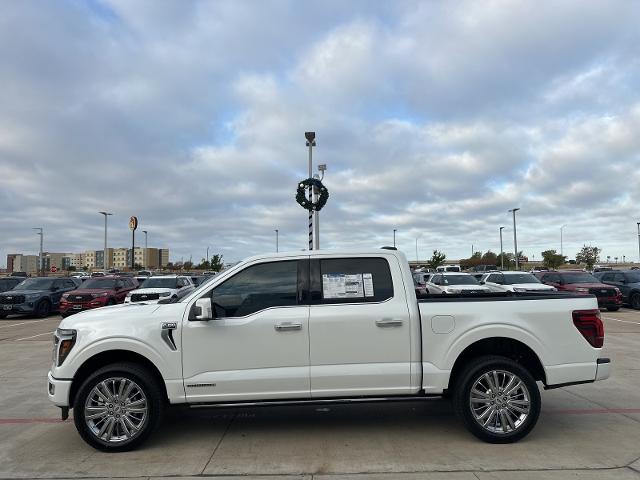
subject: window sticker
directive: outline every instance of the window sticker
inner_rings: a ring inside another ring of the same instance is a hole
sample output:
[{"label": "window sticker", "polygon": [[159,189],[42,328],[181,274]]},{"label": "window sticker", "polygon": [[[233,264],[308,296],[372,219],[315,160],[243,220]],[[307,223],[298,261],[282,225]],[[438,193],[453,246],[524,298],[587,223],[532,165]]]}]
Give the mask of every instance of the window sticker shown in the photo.
[{"label": "window sticker", "polygon": [[372,274],[370,273],[363,273],[362,275],[363,279],[364,291],[364,295],[367,297],[373,297],[374,295],[374,287],[373,283]]},{"label": "window sticker", "polygon": [[365,289],[363,281],[363,274],[323,274],[323,299],[329,299],[352,298],[363,298],[365,295]]}]

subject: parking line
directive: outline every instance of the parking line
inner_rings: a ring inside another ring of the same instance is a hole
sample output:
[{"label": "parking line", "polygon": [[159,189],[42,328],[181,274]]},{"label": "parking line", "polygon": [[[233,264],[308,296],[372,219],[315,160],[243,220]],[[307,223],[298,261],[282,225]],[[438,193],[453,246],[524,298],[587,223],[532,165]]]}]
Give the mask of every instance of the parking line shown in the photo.
[{"label": "parking line", "polygon": [[45,424],[60,423],[65,422],[60,419],[46,418],[0,418],[0,425],[5,424]]},{"label": "parking line", "polygon": [[23,325],[27,324],[38,323],[44,321],[50,320],[50,318],[45,318],[47,319],[37,320],[27,321],[14,324],[0,326],[0,329],[15,326]]},{"label": "parking line", "polygon": [[46,332],[44,333],[43,333],[27,337],[16,339],[13,341],[18,341],[25,340],[41,336],[46,335],[51,335],[55,332]]},{"label": "parking line", "polygon": [[633,324],[640,325],[640,322],[636,322],[625,320],[618,319],[610,317],[603,317],[607,320],[611,320],[619,322],[628,323]]}]

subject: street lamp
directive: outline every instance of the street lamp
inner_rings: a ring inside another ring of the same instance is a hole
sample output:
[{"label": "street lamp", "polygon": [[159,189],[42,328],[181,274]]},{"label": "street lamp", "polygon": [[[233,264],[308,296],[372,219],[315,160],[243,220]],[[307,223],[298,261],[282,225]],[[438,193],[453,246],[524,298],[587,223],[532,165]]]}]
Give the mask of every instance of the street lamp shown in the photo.
[{"label": "street lamp", "polygon": [[44,276],[44,272],[43,251],[43,228],[41,227],[35,227],[31,229],[38,231],[37,232],[36,234],[40,236],[39,264],[38,269],[39,271],[41,276]]},{"label": "street lamp", "polygon": [[565,224],[560,227],[560,231],[561,249],[561,255],[564,259],[563,252],[563,230],[567,225]]},{"label": "street lamp", "polygon": [[395,249],[396,246],[396,233],[397,229],[393,229],[393,245]]},{"label": "street lamp", "polygon": [[275,229],[276,245],[276,252],[279,252],[279,230],[277,229]]},{"label": "street lamp", "polygon": [[107,241],[107,217],[113,215],[113,213],[111,213],[104,211],[100,211],[99,213],[103,215],[104,215],[104,246],[103,263],[103,267],[105,271],[106,272],[108,268],[108,263],[107,256],[108,258]]},{"label": "street lamp", "polygon": [[639,263],[640,261],[640,222],[637,222],[638,232],[638,240],[639,258]]},{"label": "street lamp", "polygon": [[206,261],[208,265],[209,262],[209,248],[211,247],[207,246],[206,251]]},{"label": "street lamp", "polygon": [[418,237],[416,237],[415,242],[415,247],[416,259],[416,263],[418,263]]},{"label": "street lamp", "polygon": [[519,271],[519,262],[518,253],[517,242],[516,221],[516,211],[520,210],[520,208],[516,208],[508,210],[508,212],[513,214],[513,228],[514,238],[515,260],[515,269]]},{"label": "street lamp", "polygon": [[500,242],[500,252],[501,266],[501,270],[504,270],[504,260],[503,247],[503,243],[502,230],[506,227],[502,226],[500,228],[499,226]]}]

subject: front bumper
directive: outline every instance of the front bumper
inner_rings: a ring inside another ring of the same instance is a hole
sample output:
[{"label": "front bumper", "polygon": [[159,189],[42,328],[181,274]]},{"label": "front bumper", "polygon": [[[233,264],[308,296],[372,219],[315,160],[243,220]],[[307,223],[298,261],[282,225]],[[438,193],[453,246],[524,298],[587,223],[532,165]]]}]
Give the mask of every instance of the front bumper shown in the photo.
[{"label": "front bumper", "polygon": [[[18,314],[33,313],[35,308],[35,302],[25,302],[27,303],[17,304],[0,305],[0,313],[9,314]],[[11,308],[5,308],[9,306]]]},{"label": "front bumper", "polygon": [[49,399],[54,405],[61,407],[69,407],[69,397],[72,381],[68,380],[57,379],[52,376],[51,372],[49,372],[47,382],[47,391]]},{"label": "front bumper", "polygon": [[86,310],[98,308],[106,306],[106,302],[98,301],[92,301],[90,302],[76,303],[68,302],[64,304],[62,302],[59,307],[60,314],[71,314],[80,312]]}]

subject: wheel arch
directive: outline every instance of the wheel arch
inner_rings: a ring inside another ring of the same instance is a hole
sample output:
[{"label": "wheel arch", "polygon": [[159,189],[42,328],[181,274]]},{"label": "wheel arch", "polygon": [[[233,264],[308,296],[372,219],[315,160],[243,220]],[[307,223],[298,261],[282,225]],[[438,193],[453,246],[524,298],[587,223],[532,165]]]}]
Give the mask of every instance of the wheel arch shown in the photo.
[{"label": "wheel arch", "polygon": [[546,374],[542,363],[539,357],[533,349],[521,341],[508,337],[496,336],[478,340],[467,346],[458,356],[453,365],[449,379],[449,390],[453,387],[457,380],[457,376],[461,373],[465,366],[471,359],[486,355],[497,355],[509,358],[517,362],[527,369],[536,381],[541,381],[546,384]]},{"label": "wheel arch", "polygon": [[156,365],[143,355],[129,350],[108,350],[97,353],[83,362],[74,375],[69,394],[69,405],[73,405],[75,401],[75,397],[80,387],[89,376],[97,370],[105,366],[116,363],[130,363],[142,366],[152,374],[164,395],[164,400],[168,402],[168,396],[165,382],[161,374]]}]

